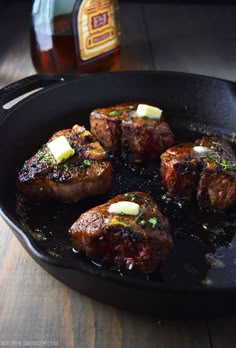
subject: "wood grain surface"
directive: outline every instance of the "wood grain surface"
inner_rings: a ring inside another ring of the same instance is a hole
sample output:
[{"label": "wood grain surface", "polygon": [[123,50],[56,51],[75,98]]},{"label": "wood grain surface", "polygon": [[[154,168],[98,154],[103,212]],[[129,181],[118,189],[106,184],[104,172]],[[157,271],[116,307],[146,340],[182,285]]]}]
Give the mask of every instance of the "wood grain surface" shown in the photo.
[{"label": "wood grain surface", "polygon": [[[56,280],[37,265],[24,250],[3,220],[0,220],[0,346],[19,346],[38,347],[45,346],[90,348],[133,348],[153,347],[164,348],[233,348],[236,344],[236,318],[216,318],[212,320],[201,320],[177,321],[169,320],[161,321],[132,314],[116,308],[98,303],[68,288]],[[143,3],[121,3],[122,41],[121,59],[118,68],[122,70],[142,70],[153,69],[187,71],[236,80],[236,6],[216,6],[147,4]],[[28,35],[29,31],[30,1],[13,1],[0,11],[0,86],[2,87],[12,82],[35,73],[30,57]]]}]

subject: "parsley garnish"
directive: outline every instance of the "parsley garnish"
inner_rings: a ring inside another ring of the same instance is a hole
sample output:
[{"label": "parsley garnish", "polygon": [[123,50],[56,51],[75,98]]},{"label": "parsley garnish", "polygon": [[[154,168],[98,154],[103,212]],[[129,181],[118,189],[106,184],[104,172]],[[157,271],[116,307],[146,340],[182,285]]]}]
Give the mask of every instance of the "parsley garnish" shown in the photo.
[{"label": "parsley garnish", "polygon": [[231,162],[231,163],[227,161],[227,160],[223,158],[224,159],[222,159],[218,162],[224,171],[225,170],[236,170],[236,162]]},{"label": "parsley garnish", "polygon": [[227,169],[228,165],[227,160],[226,159],[222,159],[219,163],[223,168],[225,171]]},{"label": "parsley garnish", "polygon": [[148,220],[152,225],[153,230],[156,226],[157,224],[157,219],[154,217],[153,217]]},{"label": "parsley garnish", "polygon": [[121,110],[114,110],[109,113],[110,116],[120,115],[124,112]]},{"label": "parsley garnish", "polygon": [[131,197],[131,200],[134,201],[138,198],[137,197],[136,194],[129,193],[125,193],[124,196],[127,197]]},{"label": "parsley garnish", "polygon": [[145,226],[146,222],[143,218],[140,222],[140,224],[143,228]]},{"label": "parsley garnish", "polygon": [[83,162],[86,166],[90,166],[91,164],[92,163],[88,160],[84,160]]},{"label": "parsley garnish", "polygon": [[39,150],[38,152],[39,160],[43,159],[45,157],[45,153],[43,151]]},{"label": "parsley garnish", "polygon": [[129,109],[134,109],[134,106],[130,105],[129,105],[125,107]]},{"label": "parsley garnish", "polygon": [[36,157],[37,162],[42,162],[42,164],[50,164],[51,160],[51,159],[50,155],[46,152],[41,150],[39,150],[37,154],[37,159]]}]

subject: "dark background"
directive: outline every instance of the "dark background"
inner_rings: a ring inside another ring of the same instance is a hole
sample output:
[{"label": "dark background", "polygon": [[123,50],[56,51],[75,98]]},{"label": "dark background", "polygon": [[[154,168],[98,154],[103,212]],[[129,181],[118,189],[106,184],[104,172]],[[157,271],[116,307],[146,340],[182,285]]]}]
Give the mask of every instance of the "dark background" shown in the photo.
[{"label": "dark background", "polygon": [[[119,2],[138,2],[149,3],[147,2],[154,3],[180,3],[188,4],[192,3],[211,4],[209,3],[216,4],[216,3],[223,4],[229,4],[236,3],[236,0],[119,0]],[[7,6],[7,4],[12,3],[10,2],[15,2],[17,1],[15,0],[0,0],[0,6],[4,5]],[[33,2],[33,0],[18,0],[17,2]]]}]

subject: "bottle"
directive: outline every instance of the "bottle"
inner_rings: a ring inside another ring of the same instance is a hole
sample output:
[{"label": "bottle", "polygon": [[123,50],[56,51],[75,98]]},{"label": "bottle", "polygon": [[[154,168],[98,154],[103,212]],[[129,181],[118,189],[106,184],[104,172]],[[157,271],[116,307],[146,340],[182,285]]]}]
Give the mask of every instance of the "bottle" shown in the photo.
[{"label": "bottle", "polygon": [[30,40],[31,52],[32,61],[37,72],[42,73],[84,73],[109,70],[118,61],[120,44],[119,11],[117,0],[35,0],[33,4],[32,13],[32,20]]}]

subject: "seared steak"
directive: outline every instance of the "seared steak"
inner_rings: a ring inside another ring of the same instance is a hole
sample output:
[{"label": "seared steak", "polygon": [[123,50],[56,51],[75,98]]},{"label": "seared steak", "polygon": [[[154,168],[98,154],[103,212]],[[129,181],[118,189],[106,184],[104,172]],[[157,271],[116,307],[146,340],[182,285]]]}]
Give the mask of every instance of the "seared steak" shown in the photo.
[{"label": "seared steak", "polygon": [[[170,235],[170,227],[168,221],[159,210],[157,205],[150,196],[145,193],[139,192],[131,192],[129,193],[121,194],[110,200],[106,204],[93,208],[82,214],[69,230],[69,234],[73,245],[77,250],[83,252],[93,260],[106,265],[115,266],[119,269],[128,270],[135,269],[147,273],[153,272],[160,262],[169,252],[172,246],[172,239]],[[109,212],[109,207],[113,204],[122,201],[128,201],[137,203],[140,207],[140,212],[136,216]]]},{"label": "seared steak", "polygon": [[[137,107],[137,103],[131,103],[126,105],[127,104],[116,105],[115,107],[99,108],[92,111],[90,115],[90,125],[91,133],[94,134],[104,147],[109,150],[116,155],[120,154],[121,150],[121,126],[122,118],[128,113],[135,107]],[[132,108],[130,110],[129,106]]]},{"label": "seared steak", "polygon": [[109,150],[114,154],[128,154],[132,161],[139,163],[145,160],[151,160],[156,158],[166,149],[173,144],[174,138],[173,134],[168,125],[164,120],[162,116],[161,120],[150,119],[146,117],[135,117],[136,110],[139,103],[125,103],[117,105],[113,107],[101,108],[94,110],[90,115],[90,121],[91,131],[98,139],[105,148]]},{"label": "seared steak", "polygon": [[164,185],[168,192],[169,196],[181,196],[189,199],[195,196],[200,207],[209,208],[223,209],[228,207],[236,202],[236,157],[234,152],[230,145],[223,139],[215,137],[199,139],[194,143],[187,143],[174,146],[161,155],[161,172]]},{"label": "seared steak", "polygon": [[112,170],[110,162],[107,159],[106,152],[103,148],[85,128],[75,124],[72,129],[67,129],[56,132],[49,140],[49,142],[60,136],[65,136],[71,146],[75,151],[75,155],[60,163],[58,163],[45,144],[33,157],[26,161],[18,175],[17,186],[20,191],[32,200],[37,201],[47,198],[53,198],[66,203],[72,202],[76,202],[88,196],[96,195],[105,193],[111,188],[112,176]]},{"label": "seared steak", "polygon": [[165,152],[161,156],[161,172],[164,186],[167,190],[169,196],[174,196],[178,195],[183,196],[187,198],[191,198],[196,192],[199,175],[198,154],[193,151],[193,144],[186,144],[184,143],[170,148]]}]

